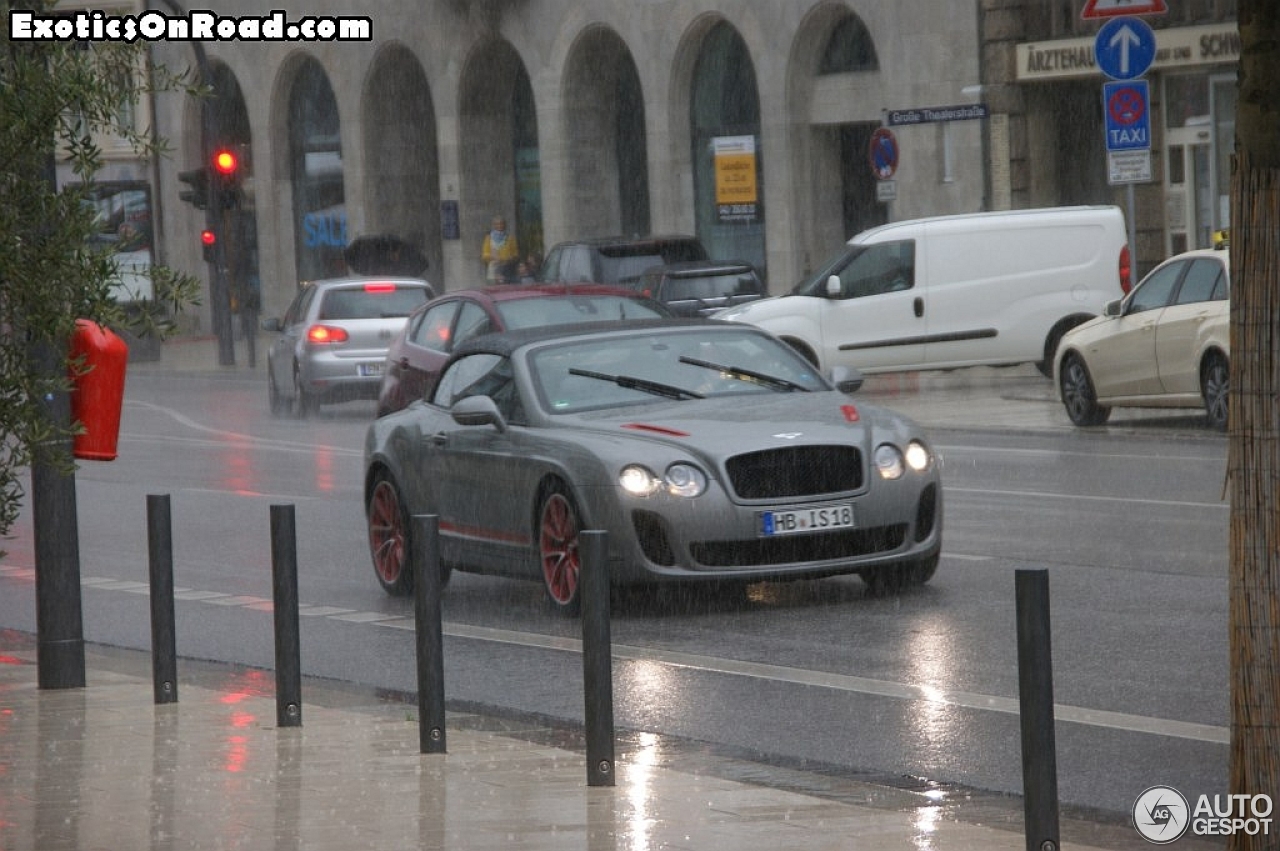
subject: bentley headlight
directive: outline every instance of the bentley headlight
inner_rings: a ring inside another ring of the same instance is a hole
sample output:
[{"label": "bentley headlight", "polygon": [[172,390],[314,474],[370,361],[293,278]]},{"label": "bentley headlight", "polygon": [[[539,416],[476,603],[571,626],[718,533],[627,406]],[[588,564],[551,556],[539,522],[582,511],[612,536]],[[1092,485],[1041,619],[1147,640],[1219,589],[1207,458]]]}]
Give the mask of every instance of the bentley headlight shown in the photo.
[{"label": "bentley headlight", "polygon": [[650,496],[657,492],[662,485],[662,481],[651,471],[642,465],[632,464],[623,468],[619,475],[619,483],[625,492],[633,496],[642,497]]},{"label": "bentley headlight", "polygon": [[932,462],[932,456],[928,449],[920,442],[913,440],[908,445],[905,455],[906,464],[914,471],[921,472],[928,470]]},{"label": "bentley headlight", "polygon": [[674,496],[689,497],[695,497],[703,493],[707,486],[707,479],[704,473],[695,466],[684,463],[676,463],[667,468],[665,476],[667,491]]},{"label": "bentley headlight", "polygon": [[874,462],[881,477],[888,480],[895,480],[901,477],[905,470],[903,454],[897,447],[890,444],[883,444],[876,448],[874,455]]}]

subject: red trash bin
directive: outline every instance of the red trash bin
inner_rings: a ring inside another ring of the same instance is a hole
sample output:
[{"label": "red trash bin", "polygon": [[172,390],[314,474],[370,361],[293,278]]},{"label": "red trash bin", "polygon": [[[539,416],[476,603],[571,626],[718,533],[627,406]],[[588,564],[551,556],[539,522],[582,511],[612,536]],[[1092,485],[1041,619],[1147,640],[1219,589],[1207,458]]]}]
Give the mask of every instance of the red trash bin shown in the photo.
[{"label": "red trash bin", "polygon": [[84,358],[79,374],[72,375],[71,408],[72,419],[81,423],[85,431],[73,437],[73,456],[81,459],[110,461],[117,457],[117,445],[122,409],[128,346],[118,335],[90,320],[78,319],[69,352],[73,359]]}]

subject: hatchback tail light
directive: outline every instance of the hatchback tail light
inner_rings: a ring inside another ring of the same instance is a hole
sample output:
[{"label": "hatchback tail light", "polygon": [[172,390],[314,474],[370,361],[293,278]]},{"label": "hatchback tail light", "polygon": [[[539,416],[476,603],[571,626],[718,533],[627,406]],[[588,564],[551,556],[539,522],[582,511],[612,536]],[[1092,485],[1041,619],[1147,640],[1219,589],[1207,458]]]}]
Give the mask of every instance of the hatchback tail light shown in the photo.
[{"label": "hatchback tail light", "polygon": [[348,340],[348,334],[346,330],[340,327],[321,325],[313,325],[307,330],[306,338],[308,342],[317,344],[340,343]]},{"label": "hatchback tail light", "polygon": [[1129,246],[1127,244],[1122,247],[1119,258],[1119,275],[1122,292],[1127,295],[1132,288],[1132,272],[1131,255]]}]

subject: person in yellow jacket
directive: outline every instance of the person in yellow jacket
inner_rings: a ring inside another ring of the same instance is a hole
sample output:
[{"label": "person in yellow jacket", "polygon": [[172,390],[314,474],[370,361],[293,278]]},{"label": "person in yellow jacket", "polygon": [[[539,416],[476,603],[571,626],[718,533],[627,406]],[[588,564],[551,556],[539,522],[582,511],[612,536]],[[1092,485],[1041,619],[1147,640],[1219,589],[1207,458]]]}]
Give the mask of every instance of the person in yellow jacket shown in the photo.
[{"label": "person in yellow jacket", "polygon": [[520,255],[515,236],[507,231],[506,220],[501,216],[495,216],[492,221],[490,231],[483,239],[481,258],[485,266],[487,283],[507,282],[510,278],[511,272]]}]

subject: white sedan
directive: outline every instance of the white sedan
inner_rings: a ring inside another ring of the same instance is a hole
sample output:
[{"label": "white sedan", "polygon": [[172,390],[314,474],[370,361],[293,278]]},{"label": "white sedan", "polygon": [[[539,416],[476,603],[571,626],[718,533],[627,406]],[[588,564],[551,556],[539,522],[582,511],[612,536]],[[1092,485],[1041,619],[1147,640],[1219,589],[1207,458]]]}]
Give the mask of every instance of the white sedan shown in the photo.
[{"label": "white sedan", "polygon": [[1152,407],[1204,407],[1210,425],[1220,430],[1226,428],[1229,350],[1229,255],[1226,249],[1204,249],[1178,254],[1155,268],[1122,300],[1108,303],[1103,316],[1076,327],[1062,338],[1055,359],[1055,378],[1069,418],[1079,427],[1105,424],[1113,406]]}]

